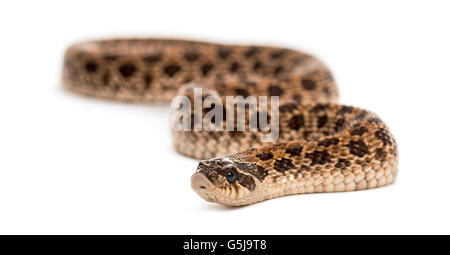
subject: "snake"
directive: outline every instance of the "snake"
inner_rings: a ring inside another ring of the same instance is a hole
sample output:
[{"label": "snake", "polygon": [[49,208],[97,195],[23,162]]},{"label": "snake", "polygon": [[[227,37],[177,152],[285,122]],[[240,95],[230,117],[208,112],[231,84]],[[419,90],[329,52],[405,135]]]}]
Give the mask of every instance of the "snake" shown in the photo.
[{"label": "snake", "polygon": [[398,153],[397,144],[387,125],[374,113],[357,107],[339,104],[337,100],[339,95],[335,79],[328,67],[319,59],[302,51],[274,46],[236,45],[168,38],[118,38],[78,42],[70,46],[65,52],[62,73],[62,84],[68,90],[88,96],[136,103],[167,103],[179,94],[193,100],[193,88],[198,87],[221,98],[228,96],[256,96],[279,97],[278,134],[277,141],[262,142],[259,136],[263,130],[200,131],[172,130],[173,145],[178,153],[200,160],[198,166],[190,180],[192,189],[204,200],[228,206],[245,206],[266,200],[295,194],[354,191],[380,187],[393,183],[398,171]]}]

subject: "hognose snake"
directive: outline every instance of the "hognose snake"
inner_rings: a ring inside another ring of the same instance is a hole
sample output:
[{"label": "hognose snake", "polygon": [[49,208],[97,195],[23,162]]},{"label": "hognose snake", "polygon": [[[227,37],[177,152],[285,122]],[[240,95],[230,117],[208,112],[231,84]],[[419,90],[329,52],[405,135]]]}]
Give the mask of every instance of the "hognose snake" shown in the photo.
[{"label": "hognose snake", "polygon": [[191,180],[191,187],[204,199],[230,206],[239,206],[287,195],[304,193],[350,191],[379,187],[392,183],[397,173],[398,157],[397,145],[390,131],[377,115],[362,109],[337,104],[337,89],[332,75],[326,66],[318,59],[302,52],[276,47],[238,46],[172,39],[113,39],[78,43],[70,47],[65,54],[63,73],[63,85],[70,90],[90,96],[133,102],[169,102],[177,93],[192,98],[192,87],[198,85],[222,97],[233,95],[279,96],[279,136],[276,143],[261,143],[257,132],[197,131],[172,131],[175,149],[182,154],[199,159],[211,159],[201,161]]}]

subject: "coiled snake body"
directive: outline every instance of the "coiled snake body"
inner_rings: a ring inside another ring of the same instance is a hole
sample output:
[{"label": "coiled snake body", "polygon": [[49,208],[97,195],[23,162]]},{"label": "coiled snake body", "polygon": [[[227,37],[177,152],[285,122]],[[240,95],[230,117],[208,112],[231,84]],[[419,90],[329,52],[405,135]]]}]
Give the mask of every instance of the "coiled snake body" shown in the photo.
[{"label": "coiled snake body", "polygon": [[79,43],[69,48],[64,56],[63,83],[66,88],[87,95],[118,100],[144,102],[168,102],[176,95],[185,95],[192,99],[192,87],[200,86],[221,97],[237,95],[279,96],[279,136],[276,143],[261,143],[257,131],[232,132],[222,131],[172,131],[174,144],[177,151],[188,156],[206,160],[201,161],[191,180],[191,187],[204,199],[230,206],[241,206],[272,198],[299,193],[349,191],[379,187],[392,183],[397,173],[398,155],[396,143],[388,128],[376,114],[358,108],[337,104],[337,89],[331,73],[323,63],[316,58],[298,51],[274,47],[240,46],[223,45],[192,41],[159,39],[116,39]]}]

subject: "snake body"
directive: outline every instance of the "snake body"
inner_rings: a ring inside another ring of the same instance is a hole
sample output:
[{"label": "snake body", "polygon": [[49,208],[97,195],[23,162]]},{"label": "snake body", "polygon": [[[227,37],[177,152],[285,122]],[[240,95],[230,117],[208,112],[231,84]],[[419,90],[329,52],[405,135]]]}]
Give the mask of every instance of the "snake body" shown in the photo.
[{"label": "snake body", "polygon": [[182,40],[160,39],[113,39],[78,43],[70,47],[65,54],[63,73],[63,83],[66,88],[76,92],[92,96],[134,102],[169,102],[175,95],[183,95],[193,100],[192,87],[201,87],[221,98],[240,95],[244,97],[251,95],[279,97],[279,136],[276,143],[261,143],[259,135],[263,131],[172,131],[175,149],[182,154],[202,160],[191,179],[191,187],[205,200],[231,206],[241,206],[281,196],[304,193],[349,191],[380,187],[393,182],[397,173],[398,157],[397,144],[385,123],[375,114],[359,108],[337,104],[338,93],[332,74],[320,60],[303,52],[277,47],[239,46]]}]

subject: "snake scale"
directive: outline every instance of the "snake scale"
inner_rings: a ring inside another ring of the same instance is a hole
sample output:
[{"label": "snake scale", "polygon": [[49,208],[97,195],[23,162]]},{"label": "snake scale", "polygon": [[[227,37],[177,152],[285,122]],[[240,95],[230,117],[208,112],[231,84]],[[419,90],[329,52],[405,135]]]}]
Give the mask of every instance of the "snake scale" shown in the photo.
[{"label": "snake scale", "polygon": [[240,206],[282,196],[305,193],[351,191],[379,187],[392,183],[397,173],[398,157],[397,144],[385,123],[374,113],[359,108],[337,104],[338,91],[332,75],[326,66],[317,58],[296,50],[274,47],[228,45],[184,40],[143,39],[114,39],[83,42],[70,46],[65,55],[63,73],[63,85],[72,91],[91,96],[133,102],[169,102],[175,95],[186,95],[192,100],[192,87],[200,86],[221,97],[240,95],[244,97],[251,95],[279,97],[279,136],[276,143],[264,143],[259,140],[258,131],[172,131],[174,146],[179,153],[202,160],[191,179],[191,187],[205,200],[229,206]]}]

